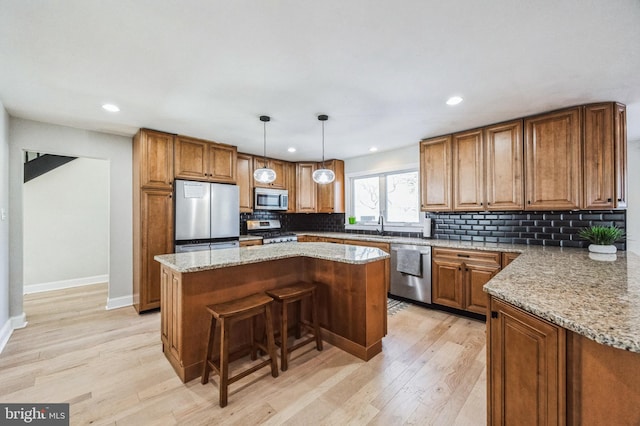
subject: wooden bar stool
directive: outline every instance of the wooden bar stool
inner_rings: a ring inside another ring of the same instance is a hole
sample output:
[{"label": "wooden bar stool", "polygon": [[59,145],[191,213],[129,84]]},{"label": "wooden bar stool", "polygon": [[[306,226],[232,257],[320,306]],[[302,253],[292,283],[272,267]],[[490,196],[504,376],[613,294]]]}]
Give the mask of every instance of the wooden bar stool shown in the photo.
[{"label": "wooden bar stool", "polygon": [[[318,319],[317,307],[315,297],[316,286],[313,284],[302,282],[293,285],[266,291],[266,293],[281,305],[280,341],[275,343],[281,348],[281,370],[285,372],[288,368],[288,356],[290,352],[303,346],[315,340],[317,350],[321,352],[323,348]],[[297,308],[297,319],[295,335],[297,339],[301,338],[301,326],[307,328],[312,334],[312,336],[302,341],[291,346],[287,346],[288,334],[288,305],[296,302],[300,302]],[[301,316],[302,306],[301,301],[306,298],[310,301],[311,317],[311,324],[302,320]]]},{"label": "wooden bar stool", "polygon": [[[277,357],[274,339],[271,307],[273,299],[264,294],[255,294],[250,296],[223,303],[207,306],[207,310],[211,315],[209,334],[201,381],[202,385],[208,382],[210,370],[214,370],[220,376],[219,391],[219,403],[222,408],[227,405],[228,393],[228,386],[246,376],[270,364],[273,378],[278,377]],[[252,318],[250,329],[251,359],[256,361],[258,348],[269,355],[269,359],[261,362],[229,378],[229,350],[231,325],[235,322]],[[262,342],[255,339],[254,332],[257,320],[260,315],[264,316],[266,340],[266,347]],[[216,332],[219,328],[220,349],[218,363],[213,356],[213,349]],[[220,327],[216,327],[218,321]]]}]

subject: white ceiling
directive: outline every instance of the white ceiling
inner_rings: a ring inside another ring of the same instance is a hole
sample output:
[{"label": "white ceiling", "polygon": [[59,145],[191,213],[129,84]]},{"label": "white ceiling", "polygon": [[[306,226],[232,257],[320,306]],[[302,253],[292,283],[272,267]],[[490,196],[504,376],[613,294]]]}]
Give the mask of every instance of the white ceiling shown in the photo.
[{"label": "white ceiling", "polygon": [[[242,151],[261,155],[263,131],[259,116],[265,113],[273,118],[267,126],[267,155],[290,160],[320,160],[321,128],[316,115],[326,113],[326,158],[347,158],[367,154],[370,145],[385,150],[417,144],[420,139],[577,104],[613,100],[628,104],[629,140],[640,140],[640,2],[636,0],[455,0],[329,0],[321,1],[301,0],[0,0],[0,99],[11,116],[131,136],[141,126],[237,145]],[[99,107],[107,101],[119,105],[121,113],[107,113]],[[464,97],[464,102],[454,108],[444,104],[452,94]],[[285,151],[290,145],[299,148],[294,155]]]}]

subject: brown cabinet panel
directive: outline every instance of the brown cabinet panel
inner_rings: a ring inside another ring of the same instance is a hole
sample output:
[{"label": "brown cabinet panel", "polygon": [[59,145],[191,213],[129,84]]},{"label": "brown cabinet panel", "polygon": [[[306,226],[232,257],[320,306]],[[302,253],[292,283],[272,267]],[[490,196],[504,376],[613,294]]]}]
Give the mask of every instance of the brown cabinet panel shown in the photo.
[{"label": "brown cabinet panel", "polygon": [[297,206],[297,190],[296,185],[297,181],[296,172],[296,163],[287,162],[286,165],[287,179],[288,201],[288,206],[287,213],[295,213]]},{"label": "brown cabinet panel", "polygon": [[487,308],[488,296],[483,290],[483,286],[496,274],[501,270],[500,264],[486,265],[465,263],[465,309],[469,311],[484,315],[487,315]]},{"label": "brown cabinet panel", "polygon": [[296,200],[297,206],[296,211],[300,213],[315,213],[317,210],[317,186],[312,177],[313,172],[316,170],[316,163],[296,163]]},{"label": "brown cabinet panel", "polygon": [[477,211],[485,209],[484,202],[484,173],[483,144],[482,129],[475,130],[454,134],[452,138],[453,178],[453,196],[454,202],[453,209],[456,211]]},{"label": "brown cabinet panel", "polygon": [[182,136],[177,136],[175,143],[175,178],[202,180],[208,180],[207,153],[208,142],[203,141]]},{"label": "brown cabinet panel", "polygon": [[584,170],[584,182],[583,209],[611,209],[615,206],[614,160],[614,112],[612,103],[589,105],[584,108],[584,148],[583,152]]},{"label": "brown cabinet panel", "polygon": [[615,175],[615,208],[627,209],[627,179],[628,175],[627,168],[627,158],[626,109],[625,105],[615,103],[614,130],[614,141]]},{"label": "brown cabinet panel", "polygon": [[485,209],[501,211],[508,210],[524,210],[523,194],[524,190],[523,168],[522,119],[510,122],[489,126],[484,129],[484,137],[486,166],[485,170],[486,176],[486,202]]},{"label": "brown cabinet panel", "polygon": [[220,144],[212,142],[184,136],[178,136],[175,140],[175,178],[226,183],[236,183],[236,168],[237,148],[232,146]]},{"label": "brown cabinet panel", "polygon": [[240,247],[252,246],[257,245],[261,245],[263,244],[262,239],[259,239],[255,240],[250,240],[240,241],[239,243]]},{"label": "brown cabinet panel", "polygon": [[421,196],[421,211],[451,211],[452,207],[451,195],[452,189],[451,154],[451,136],[446,136],[424,140],[420,144],[420,174]]},{"label": "brown cabinet panel", "polygon": [[566,356],[566,334],[564,329],[527,313],[508,304],[491,298],[491,314],[488,323],[488,359],[489,403],[488,424],[495,425],[527,424],[538,425],[564,425],[566,418]]},{"label": "brown cabinet panel", "polygon": [[153,259],[155,255],[174,253],[173,220],[173,207],[172,192],[160,190],[141,190],[140,197],[140,223],[133,224],[140,229],[133,234],[139,236],[140,241],[134,241],[134,297],[136,310],[141,311],[160,307],[160,265]]},{"label": "brown cabinet panel", "polygon": [[526,204],[525,209],[530,210],[572,210],[580,208],[582,187],[581,132],[580,108],[573,108],[525,119],[525,128]]},{"label": "brown cabinet panel", "polygon": [[432,302],[435,303],[459,309],[464,309],[463,288],[463,277],[462,262],[441,260],[434,258],[432,262]]},{"label": "brown cabinet panel", "polygon": [[173,155],[174,135],[145,129],[141,129],[134,137],[133,144],[133,154],[134,186],[136,189],[142,187],[146,188],[171,189],[173,180]]},{"label": "brown cabinet panel", "polygon": [[232,146],[218,145],[211,144],[209,147],[209,180],[222,183],[236,183],[237,177],[237,169],[236,165],[237,153],[237,148]]},{"label": "brown cabinet panel", "polygon": [[237,183],[239,190],[239,196],[240,212],[253,212],[253,184],[254,180],[253,177],[253,156],[248,154],[238,153],[237,156]]},{"label": "brown cabinet panel", "polygon": [[503,269],[507,266],[520,255],[520,253],[508,252],[503,252],[502,255],[502,267]]},{"label": "brown cabinet panel", "polygon": [[[288,175],[285,161],[268,158],[266,158],[266,167],[274,170],[276,174],[276,179],[271,183],[262,183],[255,181],[254,184],[255,187],[262,187],[278,189],[287,189],[287,179]],[[254,170],[265,167],[265,158],[263,157],[254,156],[254,165],[253,163]]]},{"label": "brown cabinet panel", "polygon": [[[335,172],[335,179],[332,183],[326,184],[317,184],[317,212],[322,213],[345,213],[344,174],[344,162],[341,160],[332,160],[324,162],[324,167]],[[317,168],[322,167],[322,163],[318,163]]]}]

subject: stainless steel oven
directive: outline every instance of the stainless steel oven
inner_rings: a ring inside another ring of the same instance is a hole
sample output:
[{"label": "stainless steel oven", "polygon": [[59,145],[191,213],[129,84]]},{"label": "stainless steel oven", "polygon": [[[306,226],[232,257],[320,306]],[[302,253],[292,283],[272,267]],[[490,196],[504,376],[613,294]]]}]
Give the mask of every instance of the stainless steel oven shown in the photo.
[{"label": "stainless steel oven", "polygon": [[288,210],[288,190],[281,190],[266,188],[255,188],[254,191],[255,196],[254,199],[254,209],[259,210]]}]

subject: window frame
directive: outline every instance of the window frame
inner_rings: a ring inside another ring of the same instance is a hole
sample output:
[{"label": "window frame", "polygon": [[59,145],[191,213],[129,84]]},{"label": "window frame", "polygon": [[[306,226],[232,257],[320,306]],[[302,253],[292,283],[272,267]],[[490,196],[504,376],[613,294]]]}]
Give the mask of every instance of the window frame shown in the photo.
[{"label": "window frame", "polygon": [[[379,230],[380,226],[377,222],[358,222],[355,224],[348,224],[348,217],[353,216],[355,212],[353,192],[354,194],[354,183],[356,179],[378,177],[380,181],[380,193],[385,197],[380,199],[380,206],[384,206],[382,213],[385,218],[385,230],[400,232],[415,232],[423,227],[424,215],[420,208],[420,171],[419,164],[415,163],[382,169],[370,170],[365,170],[360,172],[350,173],[346,174],[346,202],[345,229],[358,230]],[[389,175],[413,172],[418,173],[418,203],[417,207],[418,211],[418,222],[386,222],[386,178]]]}]

